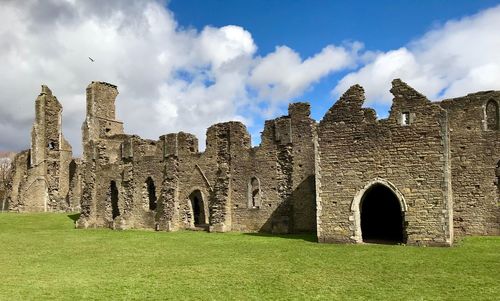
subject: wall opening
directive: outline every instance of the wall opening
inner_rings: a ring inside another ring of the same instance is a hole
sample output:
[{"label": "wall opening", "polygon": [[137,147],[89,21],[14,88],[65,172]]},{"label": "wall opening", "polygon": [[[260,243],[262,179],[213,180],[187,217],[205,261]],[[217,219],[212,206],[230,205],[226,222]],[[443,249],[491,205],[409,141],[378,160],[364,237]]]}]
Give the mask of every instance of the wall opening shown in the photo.
[{"label": "wall opening", "polygon": [[261,197],[260,182],[258,178],[254,177],[252,177],[249,183],[248,188],[248,200],[249,208],[253,208],[257,209],[260,208],[261,204]]},{"label": "wall opening", "polygon": [[487,130],[498,130],[500,126],[499,123],[499,108],[497,102],[493,100],[489,100],[486,106],[486,126]]},{"label": "wall opening", "polygon": [[110,186],[110,197],[111,201],[112,217],[114,219],[120,215],[120,213],[118,203],[118,191],[117,186],[115,181],[111,181]]},{"label": "wall opening", "polygon": [[497,164],[495,172],[496,172],[496,179],[497,177],[496,184],[497,188],[500,193],[500,159]]},{"label": "wall opening", "polygon": [[375,184],[367,190],[364,194],[360,204],[361,231],[363,242],[382,243],[404,243],[404,224],[403,211],[397,196],[393,192],[393,191],[384,185],[380,184]]},{"label": "wall opening", "polygon": [[48,144],[48,149],[50,150],[54,150],[56,147],[56,143],[52,141],[51,140]]},{"label": "wall opening", "polygon": [[153,211],[156,210],[157,206],[157,201],[156,190],[154,182],[152,178],[150,177],[148,177],[146,181],[147,189],[149,204],[149,210]]},{"label": "wall opening", "polygon": [[200,191],[201,190],[194,190],[189,197],[191,204],[192,212],[192,216],[194,224],[195,227],[202,226],[206,226],[207,223],[206,218],[204,204],[202,195]]},{"label": "wall opening", "polygon": [[401,124],[404,125],[410,125],[410,113],[408,112],[403,112],[401,115]]}]

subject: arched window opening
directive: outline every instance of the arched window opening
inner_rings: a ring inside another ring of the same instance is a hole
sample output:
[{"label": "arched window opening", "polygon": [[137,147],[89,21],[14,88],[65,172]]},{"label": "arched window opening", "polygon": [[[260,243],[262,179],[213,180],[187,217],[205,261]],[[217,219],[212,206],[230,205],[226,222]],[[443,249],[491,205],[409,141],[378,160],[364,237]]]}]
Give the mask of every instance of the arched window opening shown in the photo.
[{"label": "arched window opening", "polygon": [[493,100],[489,100],[486,106],[486,122],[487,130],[498,130],[499,128],[499,108],[497,102]]},{"label": "arched window opening", "polygon": [[118,191],[117,186],[115,181],[111,181],[110,186],[110,195],[112,214],[112,218],[114,219],[120,215],[120,213],[118,203]]},{"label": "arched window opening", "polygon": [[189,197],[191,204],[192,212],[192,216],[195,228],[196,227],[201,227],[206,226],[207,222],[205,213],[205,209],[203,200],[203,196],[199,190],[196,190],[191,193]]},{"label": "arched window opening", "polygon": [[156,210],[157,206],[157,201],[156,190],[154,182],[152,178],[150,177],[148,177],[146,181],[147,189],[149,204],[149,210],[153,211]]},{"label": "arched window opening", "polygon": [[48,144],[48,149],[50,150],[54,150],[56,147],[56,143],[52,141],[51,140]]},{"label": "arched window opening", "polygon": [[366,191],[360,203],[361,223],[361,230],[363,242],[386,243],[402,243],[404,239],[404,223],[403,212],[398,199],[391,189],[381,184],[375,184]]},{"label": "arched window opening", "polygon": [[254,177],[252,177],[250,181],[248,186],[249,190],[248,194],[249,202],[249,207],[252,208],[260,208],[261,204],[261,197],[260,182],[258,178]]}]

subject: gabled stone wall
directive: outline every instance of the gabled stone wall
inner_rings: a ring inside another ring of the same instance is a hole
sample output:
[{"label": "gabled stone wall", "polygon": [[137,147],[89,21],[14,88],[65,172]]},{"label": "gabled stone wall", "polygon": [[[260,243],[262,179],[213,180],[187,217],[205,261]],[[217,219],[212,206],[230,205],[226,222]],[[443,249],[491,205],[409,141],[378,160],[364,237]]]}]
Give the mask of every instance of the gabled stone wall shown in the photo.
[{"label": "gabled stone wall", "polygon": [[[364,192],[375,184],[387,186],[400,200],[400,210],[404,217],[405,242],[412,244],[437,245],[450,245],[453,239],[451,228],[452,205],[449,172],[450,167],[449,152],[450,154],[446,111],[423,96],[399,80],[394,80],[392,90],[394,99],[389,118],[384,120],[377,120],[373,110],[362,108],[364,97],[364,89],[357,85],[350,88],[328,112],[318,126],[317,163],[318,167],[316,171],[318,212],[318,239],[322,242],[362,242],[360,210]],[[409,125],[402,124],[402,113],[410,113]]]}]

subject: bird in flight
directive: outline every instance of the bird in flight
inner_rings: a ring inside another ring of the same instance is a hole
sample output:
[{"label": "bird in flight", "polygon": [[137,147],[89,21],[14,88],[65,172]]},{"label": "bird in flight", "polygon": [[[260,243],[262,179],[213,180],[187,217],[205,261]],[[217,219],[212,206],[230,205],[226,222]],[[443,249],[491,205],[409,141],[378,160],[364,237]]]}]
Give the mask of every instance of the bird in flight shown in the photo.
[{"label": "bird in flight", "polygon": [[91,62],[95,62],[93,61],[95,60],[90,57],[88,57]]}]

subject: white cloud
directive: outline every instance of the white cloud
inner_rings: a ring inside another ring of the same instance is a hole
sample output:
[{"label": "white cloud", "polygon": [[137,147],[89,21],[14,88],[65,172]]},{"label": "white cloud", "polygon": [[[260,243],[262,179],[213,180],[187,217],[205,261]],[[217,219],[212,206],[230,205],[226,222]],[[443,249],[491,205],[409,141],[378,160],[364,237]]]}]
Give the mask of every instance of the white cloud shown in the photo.
[{"label": "white cloud", "polygon": [[[33,0],[3,2],[0,12],[0,59],[3,71],[0,75],[0,150],[20,149],[29,147],[29,135],[34,116],[34,101],[39,92],[40,84],[47,84],[63,105],[64,133],[78,154],[81,148],[80,128],[85,112],[85,88],[92,80],[102,80],[118,85],[120,93],[117,100],[117,116],[124,121],[127,132],[154,139],[163,134],[181,130],[195,133],[203,143],[207,127],[216,122],[231,120],[242,120],[251,124],[256,100],[249,93],[250,89],[263,98],[258,101],[273,111],[291,97],[297,97],[323,76],[350,66],[354,63],[359,45],[355,44],[346,48],[329,45],[313,57],[302,60],[297,52],[285,46],[278,47],[276,51],[262,58],[256,56],[257,48],[250,33],[241,27],[232,25],[219,28],[207,26],[201,31],[179,28],[171,12],[162,3],[155,1],[96,1]],[[90,63],[89,56],[96,61]]]},{"label": "white cloud", "polygon": [[309,58],[302,60],[297,52],[285,46],[277,47],[275,51],[260,60],[257,65],[252,71],[249,83],[260,92],[261,97],[275,101],[281,101],[294,96],[305,90],[310,84],[315,82],[332,72],[351,67],[356,63],[357,57],[357,52],[361,47],[360,43],[355,43],[348,49],[341,47],[337,47],[330,45],[326,47],[319,53]]},{"label": "white cloud", "polygon": [[422,37],[399,49],[376,54],[368,63],[358,70],[347,75],[338,83],[333,92],[337,94],[343,93],[351,84],[359,83],[365,87],[367,96],[367,104],[389,104],[392,98],[389,92],[390,81],[395,78],[401,78],[431,99],[454,97],[481,90],[500,89],[500,34],[498,30],[500,26],[500,5],[472,16],[449,22],[427,33]]}]

